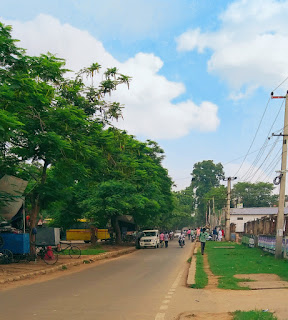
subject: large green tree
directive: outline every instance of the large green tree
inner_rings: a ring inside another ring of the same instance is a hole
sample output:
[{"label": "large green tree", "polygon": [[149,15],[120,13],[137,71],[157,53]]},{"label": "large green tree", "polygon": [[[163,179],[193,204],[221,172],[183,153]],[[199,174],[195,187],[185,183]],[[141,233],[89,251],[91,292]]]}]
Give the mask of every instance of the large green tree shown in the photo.
[{"label": "large green tree", "polygon": [[[207,207],[208,205],[208,211],[206,208],[207,214],[207,218],[208,222],[214,226],[215,226],[216,221],[219,221],[219,217],[221,216],[221,210],[226,206],[227,200],[227,189],[225,186],[221,185],[220,186],[212,188],[209,192],[205,194],[204,199]],[[210,217],[209,215],[210,212]]]},{"label": "large green tree", "polygon": [[191,187],[188,187],[183,190],[175,192],[173,192],[174,198],[174,207],[173,214],[171,218],[171,228],[174,229],[182,229],[183,227],[190,226],[196,227],[195,224],[195,199]]},{"label": "large green tree", "polygon": [[[46,197],[45,188],[47,177],[47,170],[63,162],[68,163],[77,163],[78,167],[86,168],[86,161],[93,158],[94,164],[100,159],[101,150],[97,146],[98,133],[103,131],[103,126],[109,124],[110,119],[120,117],[122,108],[119,103],[105,101],[105,95],[110,94],[121,83],[129,83],[129,77],[119,74],[116,68],[107,69],[104,74],[106,78],[97,84],[93,81],[88,86],[83,82],[87,75],[93,79],[101,66],[97,63],[79,72],[75,79],[65,79],[65,61],[50,54],[33,57],[26,55],[25,50],[17,47],[16,42],[11,36],[11,27],[0,24],[0,99],[1,113],[0,132],[2,132],[0,140],[0,164],[1,174],[7,173],[19,175],[19,169],[26,170],[33,182],[33,187],[28,195],[31,206],[31,227],[35,226],[37,216]],[[28,162],[33,164],[29,167],[22,165]],[[90,138],[90,134],[96,139],[92,142]]]},{"label": "large green tree", "polygon": [[211,160],[205,160],[195,164],[191,173],[192,177],[191,187],[194,193],[195,199],[195,203],[197,210],[197,214],[196,219],[198,224],[205,224],[205,218],[207,207],[207,203],[205,200],[205,195],[212,189],[220,186],[220,181],[224,178],[224,174],[223,167],[221,163],[216,164]]},{"label": "large green tree", "polygon": [[31,219],[31,227],[35,227],[37,216],[41,210],[54,211],[55,222],[67,227],[83,216],[89,217],[97,224],[105,224],[109,219],[117,230],[117,215],[132,214],[139,225],[159,226],[166,223],[173,210],[173,202],[171,192],[172,181],[161,164],[165,152],[153,141],[140,142],[125,132],[111,126],[111,119],[118,119],[123,111],[120,103],[107,101],[106,97],[121,84],[129,84],[130,78],[118,72],[116,68],[108,69],[98,76],[102,66],[95,63],[79,72],[74,79],[65,78],[65,61],[51,54],[41,55],[37,57],[29,57],[23,49],[17,47],[16,42],[11,36],[11,27],[0,24],[0,110],[1,114],[0,127],[0,174],[13,174],[29,181],[27,189],[27,201]]},{"label": "large green tree", "polygon": [[274,186],[272,183],[266,183],[262,182],[256,183],[243,182],[239,182],[235,184],[232,190],[232,199],[239,203],[243,203],[244,207],[269,207],[275,205],[277,205],[278,197],[277,195],[273,194]]},{"label": "large green tree", "polygon": [[167,170],[162,167],[161,162],[163,158],[163,151],[154,141],[148,141],[144,143],[137,141],[134,137],[115,129],[108,130],[114,135],[113,143],[117,144],[111,150],[108,165],[108,172],[103,181],[95,182],[90,196],[83,200],[82,205],[83,209],[89,217],[101,223],[110,221],[116,232],[118,242],[120,242],[120,230],[118,225],[117,218],[122,215],[132,215],[138,226],[142,227],[146,226],[153,227],[165,225],[173,209],[173,204],[171,190],[172,181],[168,175]]}]

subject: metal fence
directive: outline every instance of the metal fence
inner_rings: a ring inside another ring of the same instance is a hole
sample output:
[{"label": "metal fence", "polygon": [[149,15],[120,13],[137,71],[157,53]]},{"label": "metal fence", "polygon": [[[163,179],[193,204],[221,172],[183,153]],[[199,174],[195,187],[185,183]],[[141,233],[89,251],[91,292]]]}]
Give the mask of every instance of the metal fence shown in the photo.
[{"label": "metal fence", "polygon": [[[241,243],[246,245],[250,247],[258,247],[263,249],[263,250],[268,252],[272,254],[275,254],[276,240],[276,236],[264,235],[256,235],[258,236],[244,234],[241,239]],[[288,237],[284,237],[283,240],[282,246],[282,250],[284,258],[288,259]]]}]

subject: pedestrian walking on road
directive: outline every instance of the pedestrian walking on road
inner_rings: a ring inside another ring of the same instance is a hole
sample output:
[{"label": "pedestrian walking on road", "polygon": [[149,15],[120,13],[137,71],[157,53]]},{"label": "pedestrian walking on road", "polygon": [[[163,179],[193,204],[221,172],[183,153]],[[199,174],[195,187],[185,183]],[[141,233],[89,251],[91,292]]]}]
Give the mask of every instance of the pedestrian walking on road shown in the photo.
[{"label": "pedestrian walking on road", "polygon": [[196,240],[199,240],[199,238],[201,230],[199,226],[196,230]]},{"label": "pedestrian walking on road", "polygon": [[165,236],[163,232],[162,231],[159,237],[160,242],[160,246],[163,247],[164,242],[164,238]]},{"label": "pedestrian walking on road", "polygon": [[169,235],[167,231],[166,231],[164,235],[165,247],[166,249],[168,247],[169,239]]},{"label": "pedestrian walking on road", "polygon": [[224,239],[225,235],[223,227],[221,231],[222,231],[222,236]]},{"label": "pedestrian walking on road", "polygon": [[222,231],[221,228],[218,232],[218,241],[222,241]]},{"label": "pedestrian walking on road", "polygon": [[206,228],[203,228],[200,234],[199,239],[199,240],[201,244],[201,253],[203,256],[204,252],[206,243],[206,239],[207,240],[209,235],[208,234],[206,231]]},{"label": "pedestrian walking on road", "polygon": [[218,231],[217,233],[217,229],[216,226],[213,230],[213,241],[216,241],[217,239]]},{"label": "pedestrian walking on road", "polygon": [[190,240],[191,234],[191,230],[190,228],[187,232],[188,238],[188,240]]}]

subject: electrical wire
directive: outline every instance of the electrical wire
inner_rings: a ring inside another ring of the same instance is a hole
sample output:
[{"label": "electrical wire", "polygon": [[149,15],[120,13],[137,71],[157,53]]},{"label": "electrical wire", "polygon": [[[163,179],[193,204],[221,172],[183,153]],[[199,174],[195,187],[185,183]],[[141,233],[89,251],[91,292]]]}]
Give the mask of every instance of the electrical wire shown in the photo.
[{"label": "electrical wire", "polygon": [[271,98],[270,96],[268,100],[265,108],[260,121],[257,129],[253,139],[247,152],[239,168],[235,174],[233,175],[236,176],[237,176],[238,173],[241,169],[250,151],[255,140],[261,125],[266,112],[269,104],[271,100]]},{"label": "electrical wire", "polygon": [[[266,173],[273,165],[276,159],[276,163],[278,163],[279,158],[279,154],[280,156],[282,149],[282,145],[272,160],[262,171]],[[270,157],[271,153],[269,153],[264,160],[261,165],[255,173],[252,178],[253,179],[256,175],[257,173],[260,169],[266,160]],[[260,174],[256,180],[256,182],[257,180],[258,182],[262,175],[260,172]],[[275,164],[273,168],[276,166]]]},{"label": "electrical wire", "polygon": [[267,182],[270,181],[271,177],[270,178],[271,174],[275,171],[275,169],[279,164],[280,161],[281,163],[282,153],[280,149],[280,157],[278,154],[278,157],[274,163],[271,167],[270,171],[267,174],[266,172],[267,177],[265,181]]},{"label": "electrical wire", "polygon": [[277,138],[272,145],[269,151],[264,159],[260,165],[256,170],[255,172],[254,172],[244,180],[248,181],[246,180],[252,180],[259,171],[266,161],[268,158],[269,160],[269,158],[273,151],[276,146],[276,145],[279,141],[279,137],[277,137]]},{"label": "electrical wire", "polygon": [[[257,129],[251,144],[248,150],[246,155],[243,160],[238,170],[235,174],[235,176],[236,176],[242,167],[246,159],[253,144],[255,140],[262,122],[268,106],[270,101],[271,101],[271,97],[269,98],[264,111]],[[261,148],[259,153],[254,161],[256,161],[256,165],[264,153],[266,147],[265,142],[264,143]],[[281,109],[284,102],[282,102],[282,105],[281,105],[277,115],[270,129],[268,137],[276,120],[277,119]],[[288,77],[286,77],[272,92],[276,91],[278,88],[288,80]],[[249,174],[250,172],[252,167],[256,166],[252,164],[248,170]]]},{"label": "electrical wire", "polygon": [[284,104],[284,100],[283,100],[278,111],[274,120],[267,135],[267,137],[264,142],[260,150],[255,159],[248,170],[243,176],[242,178],[245,179],[245,177],[250,175],[254,172],[253,171],[263,155],[267,146],[270,134],[279,115],[281,110],[282,110]]},{"label": "electrical wire", "polygon": [[278,88],[288,80],[288,77],[287,77],[273,90],[272,91],[272,92],[276,91]]},{"label": "electrical wire", "polygon": [[[223,166],[224,166],[231,163],[235,161],[243,158],[244,157],[246,156],[244,155],[241,156],[230,161],[223,164]],[[258,151],[262,149],[260,148],[258,149],[257,149],[249,153],[248,155],[250,155],[257,152]],[[271,146],[273,143],[269,144],[266,146]]]}]

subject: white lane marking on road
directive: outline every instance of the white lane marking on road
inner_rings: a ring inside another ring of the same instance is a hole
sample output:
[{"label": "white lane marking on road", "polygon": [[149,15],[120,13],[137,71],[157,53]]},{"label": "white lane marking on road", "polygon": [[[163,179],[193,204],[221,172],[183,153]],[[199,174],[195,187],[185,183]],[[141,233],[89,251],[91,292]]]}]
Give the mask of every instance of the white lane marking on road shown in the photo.
[{"label": "white lane marking on road", "polygon": [[164,320],[165,318],[165,313],[157,313],[156,318],[155,316],[155,320]]},{"label": "white lane marking on road", "polygon": [[[177,287],[178,286],[184,271],[183,269],[182,271],[180,271],[171,287],[168,292],[168,295],[171,295],[171,297],[166,295],[165,298],[167,300],[163,300],[162,303],[163,303],[160,307],[160,309],[161,311],[166,310],[168,309],[168,305],[172,296],[175,292]],[[161,313],[161,312],[156,314],[155,320],[164,320],[165,318],[165,313]]]}]

